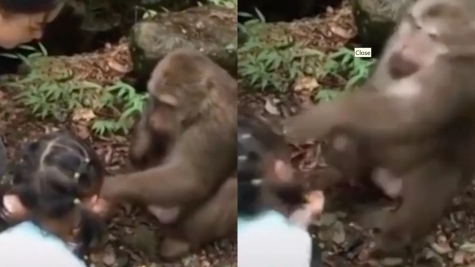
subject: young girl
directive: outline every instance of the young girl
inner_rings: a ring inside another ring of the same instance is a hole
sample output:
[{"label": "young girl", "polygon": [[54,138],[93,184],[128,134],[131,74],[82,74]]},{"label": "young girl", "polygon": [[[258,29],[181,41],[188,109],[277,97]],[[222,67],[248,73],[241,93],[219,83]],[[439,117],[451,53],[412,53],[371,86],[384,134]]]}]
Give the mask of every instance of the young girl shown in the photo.
[{"label": "young girl", "polygon": [[290,162],[290,152],[282,136],[277,135],[264,122],[250,116],[241,115],[238,119],[238,179],[239,183],[238,196],[238,258],[239,266],[248,267],[286,267],[290,266],[297,267],[320,266],[320,258],[318,247],[312,247],[312,239],[306,229],[313,217],[322,212],[324,199],[321,192],[315,192],[305,195],[301,184],[294,181],[292,169]]},{"label": "young girl", "polygon": [[[60,266],[65,267],[86,267],[85,263],[71,252],[70,244],[77,244],[79,251],[84,252],[102,240],[103,227],[101,221],[93,215],[91,211],[97,200],[97,194],[102,184],[103,174],[102,164],[97,154],[80,140],[70,135],[62,133],[53,133],[41,137],[38,141],[28,144],[21,159],[14,168],[12,186],[3,197],[3,218],[9,222],[12,226],[0,234],[0,266],[13,267],[33,266],[42,267]],[[15,225],[19,221],[24,221]]]}]

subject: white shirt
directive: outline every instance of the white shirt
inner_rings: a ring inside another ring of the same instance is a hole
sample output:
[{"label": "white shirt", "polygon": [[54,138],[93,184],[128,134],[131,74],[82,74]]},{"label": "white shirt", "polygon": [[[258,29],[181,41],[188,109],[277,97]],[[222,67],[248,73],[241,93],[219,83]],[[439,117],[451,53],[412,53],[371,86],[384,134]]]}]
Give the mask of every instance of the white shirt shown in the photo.
[{"label": "white shirt", "polygon": [[0,267],[26,267],[30,266],[39,267],[86,267],[86,264],[74,255],[68,248],[66,244],[57,237],[43,231],[31,222],[23,222],[0,233]]},{"label": "white shirt", "polygon": [[269,211],[252,219],[238,218],[238,267],[309,267],[311,260],[312,242],[310,234],[304,229],[291,223],[280,213],[273,211]]}]

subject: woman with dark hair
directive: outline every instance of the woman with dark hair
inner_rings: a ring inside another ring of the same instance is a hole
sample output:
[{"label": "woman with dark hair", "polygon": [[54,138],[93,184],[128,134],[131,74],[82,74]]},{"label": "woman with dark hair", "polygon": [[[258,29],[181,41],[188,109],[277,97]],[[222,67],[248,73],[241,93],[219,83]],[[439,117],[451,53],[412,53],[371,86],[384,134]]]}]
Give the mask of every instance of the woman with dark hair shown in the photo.
[{"label": "woman with dark hair", "polygon": [[90,249],[101,243],[104,231],[101,219],[95,215],[92,211],[99,202],[98,194],[103,181],[104,173],[102,163],[95,151],[77,138],[71,135],[63,133],[54,133],[43,136],[37,141],[30,143],[26,148],[21,159],[13,169],[13,181],[10,189],[0,197],[3,198],[1,215],[12,226],[0,234],[0,265],[5,267],[26,266],[49,267],[53,266],[70,267],[86,267],[85,262],[72,251],[83,255]]},{"label": "woman with dark hair", "polygon": [[6,49],[11,49],[28,42],[40,39],[43,34],[45,26],[56,18],[64,5],[65,0],[0,0],[0,46]]},{"label": "woman with dark hair", "polygon": [[[43,35],[45,26],[56,18],[67,0],[0,0],[0,47],[7,49],[12,49],[20,45],[31,41],[40,39]],[[6,150],[0,137],[0,166],[6,165]],[[0,177],[3,175],[4,171],[1,167],[0,170]]]}]

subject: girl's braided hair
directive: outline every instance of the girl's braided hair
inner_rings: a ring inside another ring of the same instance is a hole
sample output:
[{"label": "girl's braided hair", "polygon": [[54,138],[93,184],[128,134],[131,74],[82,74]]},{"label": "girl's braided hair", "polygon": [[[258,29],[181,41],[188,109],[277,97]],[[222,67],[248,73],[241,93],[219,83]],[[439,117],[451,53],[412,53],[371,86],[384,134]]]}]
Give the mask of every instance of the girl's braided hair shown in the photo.
[{"label": "girl's braided hair", "polygon": [[38,225],[40,218],[57,219],[62,219],[72,212],[77,211],[79,215],[78,235],[76,237],[82,251],[87,250],[102,241],[103,226],[100,219],[80,203],[81,201],[98,193],[103,182],[104,170],[100,159],[93,149],[80,139],[70,134],[62,132],[56,132],[42,136],[39,140],[27,144],[18,163],[14,167],[12,171],[13,176],[12,187],[7,193],[17,195],[23,205],[28,211],[31,220]]}]

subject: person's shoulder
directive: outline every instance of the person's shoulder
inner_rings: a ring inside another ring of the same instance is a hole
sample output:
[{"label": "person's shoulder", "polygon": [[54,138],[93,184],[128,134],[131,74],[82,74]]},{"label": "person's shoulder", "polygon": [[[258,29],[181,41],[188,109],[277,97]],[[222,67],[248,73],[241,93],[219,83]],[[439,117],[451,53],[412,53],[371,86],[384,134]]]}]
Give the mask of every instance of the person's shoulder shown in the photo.
[{"label": "person's shoulder", "polygon": [[32,226],[28,224],[20,224],[11,228],[0,234],[0,266],[3,266],[2,262],[13,262],[24,265],[34,265],[40,267],[58,266],[79,267],[86,267],[86,265],[71,252],[65,245],[65,244],[55,237],[39,232]]}]

